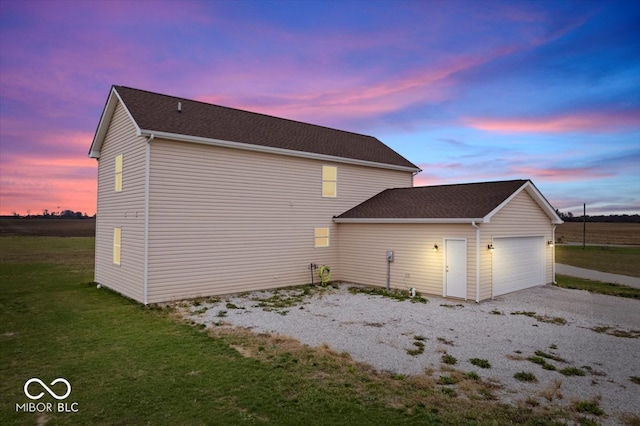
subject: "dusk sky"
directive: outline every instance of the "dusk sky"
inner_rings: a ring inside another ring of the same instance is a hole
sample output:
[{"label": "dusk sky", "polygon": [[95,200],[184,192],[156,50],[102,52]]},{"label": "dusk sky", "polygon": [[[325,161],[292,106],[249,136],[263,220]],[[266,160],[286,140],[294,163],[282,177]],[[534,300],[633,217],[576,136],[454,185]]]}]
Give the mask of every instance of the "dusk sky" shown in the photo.
[{"label": "dusk sky", "polygon": [[[375,136],[424,170],[415,179],[415,186],[513,179],[531,179],[557,210],[581,215],[584,202],[589,214],[640,214],[640,1],[151,1],[0,1],[0,214],[67,210],[96,213],[97,162],[86,156],[112,84],[121,85],[228,106]],[[247,171],[247,179],[263,179]]]}]

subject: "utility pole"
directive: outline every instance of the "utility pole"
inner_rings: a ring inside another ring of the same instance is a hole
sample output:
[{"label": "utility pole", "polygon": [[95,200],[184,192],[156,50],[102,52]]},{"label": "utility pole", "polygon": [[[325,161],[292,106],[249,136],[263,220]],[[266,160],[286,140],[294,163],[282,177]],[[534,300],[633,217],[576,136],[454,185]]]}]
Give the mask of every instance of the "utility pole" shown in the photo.
[{"label": "utility pole", "polygon": [[583,250],[586,246],[586,203],[584,203],[583,206]]}]

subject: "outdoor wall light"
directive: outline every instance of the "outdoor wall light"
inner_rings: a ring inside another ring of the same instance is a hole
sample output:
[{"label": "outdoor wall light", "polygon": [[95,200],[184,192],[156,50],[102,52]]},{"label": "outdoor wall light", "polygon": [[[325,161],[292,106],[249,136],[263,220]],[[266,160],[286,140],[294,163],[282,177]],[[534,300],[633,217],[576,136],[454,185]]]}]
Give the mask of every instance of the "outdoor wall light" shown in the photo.
[{"label": "outdoor wall light", "polygon": [[552,248],[554,245],[553,241],[549,240],[547,243],[548,247]]},{"label": "outdoor wall light", "polygon": [[492,253],[493,253],[495,249],[492,243],[490,243],[489,245],[488,243],[487,249]]},{"label": "outdoor wall light", "polygon": [[433,247],[433,251],[436,252],[440,249],[439,248],[437,244],[434,244]]}]

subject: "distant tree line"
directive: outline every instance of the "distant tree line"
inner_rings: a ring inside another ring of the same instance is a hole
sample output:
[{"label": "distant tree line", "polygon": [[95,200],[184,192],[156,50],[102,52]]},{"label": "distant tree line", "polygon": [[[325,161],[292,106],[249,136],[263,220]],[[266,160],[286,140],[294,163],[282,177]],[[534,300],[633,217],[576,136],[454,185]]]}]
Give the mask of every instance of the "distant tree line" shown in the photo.
[{"label": "distant tree line", "polygon": [[627,215],[629,214],[615,215],[600,215],[596,216],[586,215],[586,219],[583,215],[578,216],[574,216],[572,212],[565,213],[561,212],[556,209],[556,212],[563,221],[568,222],[594,222],[617,223],[640,223],[640,214]]},{"label": "distant tree line", "polygon": [[12,214],[13,217],[38,218],[49,218],[53,219],[57,218],[68,219],[87,219],[91,217],[86,214],[88,213],[77,212],[70,210],[63,210],[58,212],[54,211],[50,211],[47,209],[43,209],[41,214],[33,214],[28,210],[26,215],[21,215],[14,211]]}]

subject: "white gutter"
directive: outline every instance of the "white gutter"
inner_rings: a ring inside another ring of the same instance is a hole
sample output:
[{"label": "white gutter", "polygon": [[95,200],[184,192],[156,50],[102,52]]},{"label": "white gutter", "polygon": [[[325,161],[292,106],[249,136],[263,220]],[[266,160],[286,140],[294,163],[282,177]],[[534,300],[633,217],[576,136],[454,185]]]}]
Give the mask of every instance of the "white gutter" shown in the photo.
[{"label": "white gutter", "polygon": [[422,171],[418,168],[381,163],[335,156],[281,148],[222,140],[195,136],[184,135],[165,132],[158,132],[149,130],[141,129],[140,135],[145,136],[149,136],[153,135],[157,138],[186,142],[197,143],[222,147],[258,152],[268,153],[326,161],[366,166],[387,169],[411,172],[418,172]]},{"label": "white gutter", "polygon": [[480,299],[480,227],[473,220],[471,224],[476,230],[476,303],[479,303]]},{"label": "white gutter", "polygon": [[336,223],[382,223],[394,223],[398,224],[411,223],[429,224],[428,223],[440,224],[444,223],[449,224],[476,223],[482,223],[485,221],[481,218],[342,218],[334,217],[333,220]]},{"label": "white gutter", "polygon": [[556,274],[555,269],[556,271],[555,260],[555,240],[556,242],[555,235],[556,225],[554,225],[552,229],[552,240],[553,244],[552,249],[552,280],[553,284],[557,284],[556,279]]},{"label": "white gutter", "polygon": [[144,305],[148,305],[148,288],[149,242],[149,221],[150,177],[150,142],[154,139],[154,135],[150,134],[147,140],[145,154],[145,177],[144,200],[144,249],[143,272],[143,301]]}]

